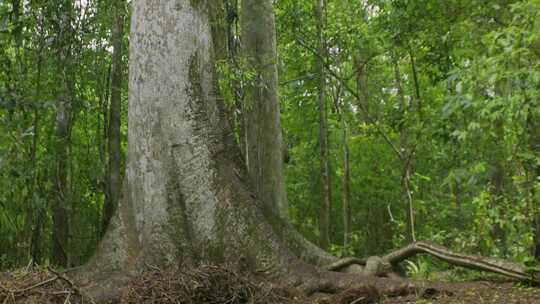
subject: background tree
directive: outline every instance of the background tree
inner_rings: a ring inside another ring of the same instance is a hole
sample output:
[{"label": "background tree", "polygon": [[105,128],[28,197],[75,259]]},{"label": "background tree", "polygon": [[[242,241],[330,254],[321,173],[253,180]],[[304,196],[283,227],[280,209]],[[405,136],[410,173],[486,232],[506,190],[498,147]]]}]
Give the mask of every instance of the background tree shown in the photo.
[{"label": "background tree", "polygon": [[104,232],[110,220],[114,213],[121,191],[121,167],[122,162],[121,139],[121,116],[123,68],[122,59],[123,51],[125,2],[122,0],[114,1],[113,8],[114,10],[112,32],[112,41],[113,49],[111,71],[111,91],[109,111],[108,130],[108,155],[107,178],[107,184],[105,194],[103,221],[103,230]]},{"label": "background tree", "polygon": [[283,146],[278,89],[278,82],[276,36],[274,15],[272,1],[268,0],[243,0],[241,7],[241,30],[243,47],[249,70],[254,71],[254,79],[249,87],[245,88],[246,94],[244,101],[245,130],[247,142],[247,147],[245,151],[245,161],[256,192],[269,208],[280,214],[285,218],[288,218],[288,211],[283,166]]},{"label": "background tree", "polygon": [[327,53],[326,44],[324,33],[325,15],[325,0],[316,0],[315,11],[317,38],[317,49],[316,53],[318,82],[318,100],[319,122],[319,139],[320,161],[320,182],[321,196],[319,216],[319,245],[324,249],[328,249],[330,244],[330,217],[332,203],[331,182],[329,157],[328,153],[329,147],[329,143],[327,115],[326,82],[326,74],[324,65],[324,61]]}]

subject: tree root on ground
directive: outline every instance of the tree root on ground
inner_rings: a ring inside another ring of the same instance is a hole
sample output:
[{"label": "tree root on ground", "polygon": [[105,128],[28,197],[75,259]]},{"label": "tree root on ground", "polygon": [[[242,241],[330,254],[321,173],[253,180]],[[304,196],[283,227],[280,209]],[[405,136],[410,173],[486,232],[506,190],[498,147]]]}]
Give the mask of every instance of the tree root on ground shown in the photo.
[{"label": "tree root on ground", "polygon": [[332,263],[324,267],[328,271],[342,271],[353,265],[360,265],[364,266],[363,271],[365,275],[373,275],[381,277],[388,276],[392,276],[393,270],[399,263],[417,254],[427,254],[453,265],[471,269],[494,273],[517,280],[531,283],[540,284],[540,269],[522,266],[518,264],[503,260],[487,257],[463,254],[454,252],[447,248],[427,241],[418,241],[390,253],[382,257],[371,257],[367,259],[351,258],[345,258]]},{"label": "tree root on ground", "polygon": [[[423,296],[431,296],[445,291],[439,289],[436,284],[410,281],[399,277],[393,271],[400,262],[417,254],[428,254],[454,265],[472,269],[496,273],[516,280],[536,283],[540,283],[540,277],[537,269],[524,267],[507,261],[492,258],[456,253],[442,246],[423,241],[418,241],[381,257],[370,257],[366,259],[352,258],[345,258],[334,262],[324,267],[317,267],[297,259],[290,264],[290,271],[281,278],[283,283],[299,291],[307,297],[317,294],[340,294],[344,297],[356,296],[360,299],[375,299],[382,296],[392,297],[413,293]],[[85,292],[93,290],[92,296],[100,300],[117,296],[119,290],[114,286],[120,282],[125,285],[130,276],[126,276],[121,280],[112,280],[107,275],[101,278],[105,281],[110,281],[110,284],[99,283],[92,288],[85,288]],[[350,271],[356,266],[355,271]]]},{"label": "tree root on ground", "polygon": [[[380,297],[391,297],[409,294],[422,294],[427,290],[434,290],[431,285],[413,282],[403,279],[384,278],[355,273],[347,273],[328,271],[299,260],[290,263],[290,272],[285,274],[277,280],[234,269],[234,265],[214,266],[210,265],[192,266],[183,266],[176,270],[162,270],[150,268],[140,274],[134,276],[126,273],[108,274],[93,278],[80,288],[86,297],[92,298],[96,303],[107,303],[121,300],[124,303],[138,303],[139,299],[151,297],[174,297],[181,295],[200,300],[207,293],[213,297],[219,296],[242,299],[245,295],[240,296],[246,289],[253,299],[265,299],[265,301],[256,301],[252,303],[311,303],[316,296],[322,294],[332,297],[332,303],[350,303],[358,300],[357,304],[366,303],[375,303]],[[271,290],[274,295],[277,291],[281,294],[280,299],[269,300],[265,294]],[[349,299],[354,297],[354,301],[346,302],[334,301],[339,298]],[[291,295],[289,301],[285,301],[288,291]],[[227,294],[218,295],[214,293],[227,291]],[[173,285],[161,286],[161,282]],[[201,293],[205,287],[209,291]],[[304,299],[300,302],[293,299]]]},{"label": "tree root on ground", "polygon": [[[532,268],[528,268],[506,261],[492,258],[456,253],[444,247],[424,241],[418,241],[381,257],[371,257],[366,259],[352,258],[345,258],[334,262],[324,267],[313,266],[297,258],[290,262],[289,272],[280,277],[281,283],[296,290],[307,297],[323,294],[332,294],[344,299],[344,303],[353,297],[360,303],[370,303],[381,297],[389,297],[400,296],[413,293],[423,297],[432,297],[446,292],[440,289],[436,283],[414,282],[397,276],[393,271],[400,262],[417,254],[428,254],[454,265],[498,274],[521,281],[540,283],[539,270]],[[102,276],[100,280],[109,284],[92,282],[93,287],[89,286],[82,291],[100,301],[106,299],[110,300],[120,296],[118,286],[125,286],[134,276],[125,274],[121,280],[114,280],[108,275]],[[355,271],[350,270],[356,266]]]}]

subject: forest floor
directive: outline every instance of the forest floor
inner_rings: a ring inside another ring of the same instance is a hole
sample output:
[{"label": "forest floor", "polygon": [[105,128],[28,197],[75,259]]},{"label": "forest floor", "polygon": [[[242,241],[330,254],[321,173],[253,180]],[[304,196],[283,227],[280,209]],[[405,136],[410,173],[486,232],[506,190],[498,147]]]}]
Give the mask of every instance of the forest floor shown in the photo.
[{"label": "forest floor", "polygon": [[[354,296],[354,290],[346,291],[340,294],[321,297],[317,300],[303,297],[299,293],[255,278],[244,273],[237,272],[225,267],[203,265],[196,268],[182,267],[176,270],[158,271],[151,271],[134,280],[130,285],[124,288],[121,304],[156,303],[219,303],[240,304],[244,303],[261,304],[306,304],[310,303],[325,304],[465,304],[540,304],[540,288],[523,286],[513,282],[503,281],[493,279],[433,284],[435,292],[418,295],[413,294],[405,296],[383,298],[375,300],[360,296]],[[83,298],[79,289],[70,279],[51,268],[26,268],[0,274],[0,304],[60,304],[93,303]]]},{"label": "forest floor", "polygon": [[486,280],[480,280],[476,281],[443,283],[436,284],[437,288],[441,292],[432,298],[428,298],[415,295],[411,295],[384,299],[381,303],[386,304],[407,304],[411,303],[422,304],[469,304],[467,303],[477,304],[540,304],[540,288],[523,286],[517,283],[513,282]]}]

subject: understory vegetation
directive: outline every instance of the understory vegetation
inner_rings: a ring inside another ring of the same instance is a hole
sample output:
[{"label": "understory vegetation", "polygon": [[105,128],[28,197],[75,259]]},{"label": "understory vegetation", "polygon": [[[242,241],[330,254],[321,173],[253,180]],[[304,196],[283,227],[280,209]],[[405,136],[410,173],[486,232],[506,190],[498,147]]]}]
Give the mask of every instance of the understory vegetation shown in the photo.
[{"label": "understory vegetation", "polygon": [[[364,0],[327,0],[320,21],[313,0],[275,0],[280,100],[289,219],[308,240],[321,245],[321,231],[329,230],[327,250],[336,255],[366,257],[387,252],[415,240],[430,240],[458,251],[507,259],[533,266],[540,258],[540,0]],[[130,4],[119,0],[8,0],[0,1],[0,269],[13,269],[33,263],[68,267],[81,265],[91,257],[103,235],[115,202],[113,172],[124,172],[126,155],[128,52],[114,58],[117,48],[128,50]],[[249,68],[242,53],[238,0],[225,0],[227,52],[218,63],[220,88],[240,147],[243,143],[243,113],[250,107],[245,88],[251,86],[257,74]],[[444,273],[448,265],[421,256],[405,264],[409,274],[436,279],[454,279],[459,272]],[[321,121],[319,100],[320,78],[319,62],[324,69],[325,118]],[[321,208],[323,183],[328,183],[330,208]],[[328,158],[329,178],[321,178],[321,157]],[[320,155],[321,138],[326,136],[327,154]],[[117,130],[111,126],[116,117],[121,117]],[[111,165],[116,149],[120,158]],[[111,144],[111,139],[119,141],[118,148]],[[242,281],[251,289],[256,284]]]}]

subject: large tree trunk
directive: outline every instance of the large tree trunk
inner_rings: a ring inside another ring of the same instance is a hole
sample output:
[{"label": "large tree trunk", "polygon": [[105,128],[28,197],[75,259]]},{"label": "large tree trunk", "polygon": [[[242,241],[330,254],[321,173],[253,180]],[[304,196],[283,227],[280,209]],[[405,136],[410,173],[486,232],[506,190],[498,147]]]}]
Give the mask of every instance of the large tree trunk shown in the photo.
[{"label": "large tree trunk", "polygon": [[128,153],[125,188],[116,213],[96,255],[82,271],[74,274],[85,291],[99,298],[118,296],[118,283],[144,270],[146,264],[164,267],[175,265],[180,261],[228,262],[274,278],[282,278],[287,283],[304,288],[307,293],[324,288],[344,289],[360,281],[376,285],[381,289],[397,287],[390,280],[322,271],[302,262],[306,260],[319,264],[335,261],[333,257],[315,250],[284,221],[250,191],[244,178],[247,174],[216,91],[211,32],[207,1],[179,0],[175,1],[142,0],[133,2],[133,13],[130,56],[130,65]]},{"label": "large tree trunk", "polygon": [[113,5],[114,9],[114,16],[112,41],[113,47],[112,63],[111,98],[109,112],[108,137],[108,152],[107,183],[105,197],[102,231],[106,229],[117,205],[121,189],[121,126],[121,109],[123,68],[122,67],[122,49],[124,28],[125,0],[115,0]]},{"label": "large tree trunk", "polygon": [[326,58],[326,46],[323,32],[324,22],[324,11],[325,9],[324,0],[315,0],[316,25],[317,29],[317,72],[319,81],[318,86],[319,125],[320,171],[321,195],[321,202],[319,216],[319,244],[321,248],[328,249],[330,242],[330,223],[331,201],[331,188],[329,154],[327,112],[326,89],[326,80],[324,62],[324,58]]},{"label": "large tree trunk", "polygon": [[288,218],[288,207],[285,189],[285,182],[283,174],[282,136],[278,94],[278,80],[275,23],[272,0],[243,0],[241,7],[241,28],[244,53],[251,69],[256,73],[253,83],[246,91],[245,110],[247,146],[245,157],[248,171],[257,194],[264,203],[272,210],[279,213],[283,218]]}]

